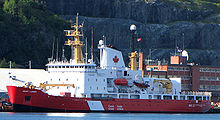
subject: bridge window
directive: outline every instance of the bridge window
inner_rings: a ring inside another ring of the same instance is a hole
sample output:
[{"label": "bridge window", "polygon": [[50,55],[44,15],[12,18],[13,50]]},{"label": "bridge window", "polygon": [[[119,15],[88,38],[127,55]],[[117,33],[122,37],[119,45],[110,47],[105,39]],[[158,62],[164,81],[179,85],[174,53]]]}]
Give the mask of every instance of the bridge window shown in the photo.
[{"label": "bridge window", "polygon": [[171,100],[172,98],[172,96],[164,96],[162,97],[166,100]]},{"label": "bridge window", "polygon": [[161,95],[155,95],[154,98],[157,99],[161,99]]},{"label": "bridge window", "polygon": [[127,76],[127,71],[124,71],[124,76]]},{"label": "bridge window", "polygon": [[202,97],[200,96],[196,96],[196,100],[202,100]]},{"label": "bridge window", "polygon": [[178,100],[178,96],[174,96],[174,100]]},{"label": "bridge window", "polygon": [[185,96],[180,96],[180,100],[185,100]]},{"label": "bridge window", "polygon": [[187,100],[194,100],[194,96],[187,96]]}]

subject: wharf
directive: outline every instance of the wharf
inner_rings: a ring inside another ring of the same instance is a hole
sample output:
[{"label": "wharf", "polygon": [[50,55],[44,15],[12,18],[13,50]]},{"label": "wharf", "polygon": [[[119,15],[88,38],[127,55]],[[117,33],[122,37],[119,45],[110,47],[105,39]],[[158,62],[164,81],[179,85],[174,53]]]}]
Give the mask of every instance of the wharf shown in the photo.
[{"label": "wharf", "polygon": [[206,113],[220,113],[220,108],[212,108]]}]

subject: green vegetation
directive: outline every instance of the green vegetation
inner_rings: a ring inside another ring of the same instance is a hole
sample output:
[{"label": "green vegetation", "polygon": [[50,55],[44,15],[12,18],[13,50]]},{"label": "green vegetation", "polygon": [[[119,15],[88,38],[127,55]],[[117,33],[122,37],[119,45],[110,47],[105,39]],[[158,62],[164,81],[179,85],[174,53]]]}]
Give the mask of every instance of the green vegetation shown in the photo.
[{"label": "green vegetation", "polygon": [[[10,66],[10,60],[8,63],[4,57],[1,61],[0,59],[0,68],[9,68]],[[16,68],[16,66],[15,62],[11,62],[11,66],[12,68]]]},{"label": "green vegetation", "polygon": [[[42,68],[47,62],[47,58],[51,56],[52,42],[55,38],[59,40],[61,45],[63,44],[62,39],[63,33],[63,29],[70,25],[65,21],[56,15],[46,9],[43,3],[38,3],[33,0],[0,0],[0,56],[0,60],[4,58],[7,59],[4,61],[14,61],[20,65],[24,67],[28,67],[28,61],[31,60],[33,68]],[[2,66],[5,67],[5,64]]]},{"label": "green vegetation", "polygon": [[203,15],[204,19],[199,21],[193,21],[196,22],[211,23],[215,23],[220,24],[220,0],[160,0],[163,1],[173,6],[180,7],[193,10],[206,10],[204,11],[208,10],[213,12],[214,13],[208,16],[204,16]]},{"label": "green vegetation", "polygon": [[160,1],[169,2],[167,3],[178,5],[180,7],[184,7],[186,8],[195,10],[196,9],[212,9],[215,13],[219,13],[220,11],[220,0],[162,0]]}]

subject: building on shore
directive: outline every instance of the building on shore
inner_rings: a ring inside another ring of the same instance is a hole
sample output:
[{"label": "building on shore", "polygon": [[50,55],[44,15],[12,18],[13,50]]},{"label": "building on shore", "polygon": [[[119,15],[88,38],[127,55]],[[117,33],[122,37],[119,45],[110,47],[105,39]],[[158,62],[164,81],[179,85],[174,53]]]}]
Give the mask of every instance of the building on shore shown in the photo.
[{"label": "building on shore", "polygon": [[181,86],[183,91],[203,91],[212,92],[212,101],[220,101],[220,67],[206,66],[200,65],[196,65],[192,63],[188,63],[187,61],[188,59],[188,55],[186,51],[183,52],[181,51],[170,57],[170,62],[165,61],[151,60],[146,60],[145,64],[146,69],[144,69],[144,74],[146,77],[167,78],[173,78],[177,77],[181,78]]}]

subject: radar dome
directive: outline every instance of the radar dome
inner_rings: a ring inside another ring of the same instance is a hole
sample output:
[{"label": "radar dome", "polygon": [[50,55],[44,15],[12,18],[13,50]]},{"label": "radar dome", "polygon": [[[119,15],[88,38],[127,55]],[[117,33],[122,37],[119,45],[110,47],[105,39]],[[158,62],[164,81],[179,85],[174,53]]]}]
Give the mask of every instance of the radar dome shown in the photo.
[{"label": "radar dome", "polygon": [[103,40],[99,40],[99,45],[104,45],[104,41]]},{"label": "radar dome", "polygon": [[133,23],[130,27],[131,32],[132,31],[135,31],[136,29],[136,27]]},{"label": "radar dome", "polygon": [[185,50],[182,51],[182,56],[185,57],[187,57],[187,62],[189,58],[188,54],[189,53]]}]

